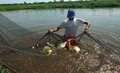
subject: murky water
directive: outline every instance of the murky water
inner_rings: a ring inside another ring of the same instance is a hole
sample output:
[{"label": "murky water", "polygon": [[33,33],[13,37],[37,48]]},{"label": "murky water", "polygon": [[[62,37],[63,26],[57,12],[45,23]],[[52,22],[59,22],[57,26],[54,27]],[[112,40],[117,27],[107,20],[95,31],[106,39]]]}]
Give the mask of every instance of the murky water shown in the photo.
[{"label": "murky water", "polygon": [[[116,48],[120,49],[120,26],[119,22],[120,18],[120,8],[105,8],[103,9],[75,9],[76,13],[76,17],[79,17],[91,22],[91,28],[90,28],[92,33],[97,39],[102,40],[105,42],[110,42],[109,47],[112,47],[112,49],[105,49],[106,47],[100,45],[95,43],[94,41],[89,38],[85,36],[84,35],[80,45],[81,51],[79,54],[73,53],[75,52],[68,51],[64,49],[60,50],[57,50],[55,54],[51,56],[41,55],[35,54],[31,54],[32,51],[33,52],[39,53],[40,50],[36,50],[34,49],[28,50],[30,53],[27,53],[21,52],[17,50],[12,50],[17,48],[12,48],[1,46],[0,49],[0,60],[13,68],[20,73],[69,73],[119,73],[120,71],[120,58],[119,54],[114,54],[114,52],[110,52]],[[49,28],[57,27],[66,17],[67,11],[67,9],[51,9],[49,10],[22,10],[16,11],[0,12],[4,15],[9,18],[16,23],[22,26],[22,27],[16,26],[18,25],[13,25],[9,26],[8,24],[4,25],[0,24],[1,28],[4,26],[5,27],[11,27],[6,29],[9,30],[9,37],[10,39],[12,35],[13,40],[11,41],[17,41],[11,44],[17,44],[16,47],[22,48],[26,46],[28,46],[34,43],[33,39],[34,35],[31,36],[32,32],[33,31],[39,33],[37,34],[46,33]],[[62,35],[63,34],[63,30],[58,32],[58,33]],[[15,28],[19,27],[23,31],[20,31]],[[83,29],[81,26],[79,30],[81,33]],[[20,50],[26,50],[27,52],[26,48],[22,49]],[[3,30],[7,33],[5,29],[1,29]],[[11,36],[10,33],[12,34]]]},{"label": "murky water", "polygon": [[[103,38],[102,39],[110,41],[112,43],[116,43],[114,44],[120,45],[120,22],[119,24],[120,16],[120,8],[102,8],[98,9],[75,9],[76,15],[76,17],[80,18],[84,18],[83,19],[91,22],[91,32],[95,32],[93,33],[100,35],[98,36]],[[47,10],[24,10],[14,11],[2,12],[3,14],[18,24],[19,24],[24,27],[30,30],[38,32],[48,32],[46,31],[50,28],[56,27],[65,19],[66,19],[67,10],[69,9],[49,9]]]}]

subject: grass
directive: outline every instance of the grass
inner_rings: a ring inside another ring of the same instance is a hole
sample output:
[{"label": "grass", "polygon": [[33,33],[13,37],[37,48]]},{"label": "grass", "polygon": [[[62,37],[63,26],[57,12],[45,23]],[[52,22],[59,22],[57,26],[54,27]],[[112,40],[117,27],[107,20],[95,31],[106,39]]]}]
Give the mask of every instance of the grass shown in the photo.
[{"label": "grass", "polygon": [[31,3],[19,4],[12,4],[0,5],[0,11],[3,11],[16,10],[31,9],[46,9],[61,8],[94,8],[98,7],[96,8],[101,7],[120,7],[120,1],[118,0],[98,0],[96,1],[81,2],[77,1],[71,2],[56,2],[42,3],[35,3],[29,4]]},{"label": "grass", "polygon": [[2,66],[1,64],[0,66],[0,73],[10,73],[10,71]]}]

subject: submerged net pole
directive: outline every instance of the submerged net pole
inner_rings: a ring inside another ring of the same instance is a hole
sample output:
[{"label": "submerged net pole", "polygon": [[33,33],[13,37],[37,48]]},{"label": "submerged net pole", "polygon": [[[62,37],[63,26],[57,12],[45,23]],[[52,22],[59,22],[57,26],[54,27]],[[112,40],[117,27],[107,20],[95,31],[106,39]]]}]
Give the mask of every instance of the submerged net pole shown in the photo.
[{"label": "submerged net pole", "polygon": [[[85,33],[84,32],[82,33],[81,34],[77,36],[78,40],[79,43],[81,39]],[[78,39],[78,37],[79,37],[79,38]]]}]

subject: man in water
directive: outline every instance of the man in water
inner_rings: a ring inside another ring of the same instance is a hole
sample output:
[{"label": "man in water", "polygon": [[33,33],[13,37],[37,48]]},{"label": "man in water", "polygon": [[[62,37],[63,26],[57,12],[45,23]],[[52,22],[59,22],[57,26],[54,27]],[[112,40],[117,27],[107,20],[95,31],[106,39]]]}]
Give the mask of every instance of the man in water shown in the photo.
[{"label": "man in water", "polygon": [[[80,18],[75,18],[75,14],[74,10],[68,10],[67,19],[62,22],[58,27],[51,29],[47,30],[50,32],[56,32],[60,30],[61,29],[65,29],[64,37],[66,41],[67,39],[67,42],[66,42],[62,45],[66,44],[66,46],[65,47],[70,50],[75,50],[77,52],[81,51],[80,50],[80,48],[78,48],[78,44],[76,38],[77,30],[79,26],[86,25],[85,30],[84,32],[89,35],[90,35],[90,31],[89,33],[88,28],[90,27],[90,23]],[[73,48],[71,47],[74,46]],[[72,45],[73,44],[75,45]]]},{"label": "man in water", "polygon": [[50,32],[56,32],[60,30],[61,29],[65,29],[64,37],[67,41],[69,38],[76,38],[77,30],[79,26],[86,25],[86,29],[85,27],[86,31],[87,31],[90,26],[90,23],[89,22],[84,20],[80,18],[75,18],[75,14],[74,10],[70,10],[72,9],[68,10],[67,19],[62,22],[58,27],[51,29],[47,30]]}]

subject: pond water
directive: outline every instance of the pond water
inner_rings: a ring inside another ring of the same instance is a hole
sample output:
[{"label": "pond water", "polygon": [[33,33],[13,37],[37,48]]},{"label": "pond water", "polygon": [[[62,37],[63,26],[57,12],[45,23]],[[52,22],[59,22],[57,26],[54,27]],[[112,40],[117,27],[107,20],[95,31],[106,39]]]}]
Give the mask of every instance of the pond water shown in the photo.
[{"label": "pond water", "polygon": [[[11,48],[5,47],[0,48],[0,61],[1,61],[8,65],[20,73],[68,73],[119,73],[120,71],[120,55],[119,51],[116,51],[116,45],[119,50],[120,48],[120,22],[119,24],[120,18],[120,8],[100,8],[98,9],[74,9],[76,13],[76,17],[78,18],[82,18],[83,19],[91,22],[91,26],[90,30],[92,33],[97,39],[105,41],[111,43],[111,45],[112,49],[110,48],[109,50],[99,46],[93,42],[94,43],[89,43],[92,41],[88,41],[88,37],[86,40],[86,37],[82,39],[82,41],[87,40],[81,44],[80,43],[81,52],[78,54],[68,51],[64,49],[60,50],[57,50],[55,54],[53,55],[48,56],[44,55],[45,56],[33,54],[32,52],[40,53],[39,50],[28,48],[30,49],[29,53],[24,52],[25,48],[19,50],[24,50],[21,52]],[[7,25],[0,24],[2,28],[3,27],[11,27],[12,29],[15,27],[19,27],[22,31],[17,30],[19,31],[14,32],[14,30],[8,31],[8,33],[12,33],[16,34],[16,37],[22,34],[22,39],[23,40],[15,38],[13,41],[15,40],[18,45],[16,46],[20,46],[22,45],[23,47],[33,43],[28,41],[33,39],[28,37],[28,36],[32,34],[30,33],[23,35],[25,32],[22,30],[28,31],[29,30],[35,32],[39,34],[44,33],[46,33],[48,29],[56,27],[65,19],[66,19],[66,16],[68,9],[44,9],[42,10],[18,10],[14,11],[0,12],[1,13],[16,23],[22,26],[22,27],[16,26],[18,25],[13,25],[9,26],[6,18]],[[84,27],[80,27],[78,31],[81,31],[77,34],[81,33],[84,29]],[[57,34],[63,34],[64,30],[60,30]],[[115,52],[118,52],[118,54],[111,53],[112,50],[114,50],[115,48]],[[6,33],[6,29],[3,29]],[[24,36],[28,35],[27,37],[26,37]],[[21,28],[24,27],[25,29]],[[26,29],[28,29],[28,30],[24,30]],[[8,36],[9,37],[13,35]],[[3,21],[5,20],[0,20]]]},{"label": "pond water", "polygon": [[[82,18],[83,19],[91,22],[91,32],[95,33],[95,34],[99,35],[98,38],[103,37],[100,39],[102,39],[117,45],[120,45],[120,21],[119,23],[120,17],[120,8],[101,8],[97,9],[74,9],[76,13],[76,17],[78,18]],[[66,19],[66,17],[68,9],[47,9],[43,10],[45,9],[41,10],[20,10],[14,11],[0,12],[9,18],[13,21],[27,29],[29,29],[29,30],[41,33],[42,32],[47,32],[47,30],[51,28],[56,27],[65,19]],[[63,31],[59,31],[62,33],[63,33]],[[80,29],[84,30],[81,28],[80,28]]]}]

